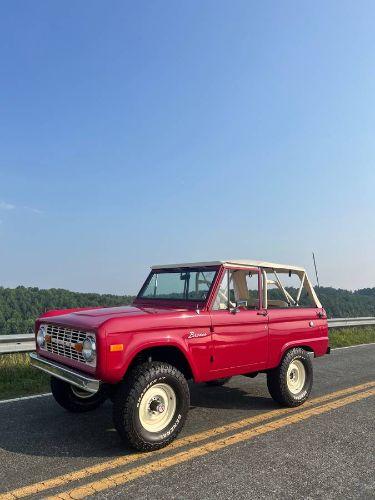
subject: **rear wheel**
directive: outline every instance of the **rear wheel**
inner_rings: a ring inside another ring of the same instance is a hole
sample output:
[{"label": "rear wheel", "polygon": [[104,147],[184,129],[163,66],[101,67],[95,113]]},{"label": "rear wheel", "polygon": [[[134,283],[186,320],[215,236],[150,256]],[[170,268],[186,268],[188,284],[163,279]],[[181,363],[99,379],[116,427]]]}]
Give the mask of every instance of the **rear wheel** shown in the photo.
[{"label": "rear wheel", "polygon": [[232,377],[228,377],[226,378],[222,378],[206,382],[206,385],[210,387],[215,387],[222,386],[228,382],[231,378]]},{"label": "rear wheel", "polygon": [[187,416],[190,402],[189,389],[186,379],[178,369],[166,363],[160,362],[144,363],[132,370],[118,387],[114,398],[113,415],[115,427],[126,444],[140,451],[150,451],[164,447],[174,440],[183,427]]},{"label": "rear wheel", "polygon": [[51,377],[51,390],[54,397],[58,404],[68,411],[77,413],[90,411],[99,407],[107,399],[108,395],[107,389],[105,386],[101,386],[99,390],[94,394],[79,388],[55,377]]},{"label": "rear wheel", "polygon": [[267,374],[267,383],[270,394],[273,399],[284,406],[293,407],[303,404],[307,399],[311,391],[313,380],[313,371],[312,362],[309,354],[303,348],[294,348],[287,352],[283,358],[279,366],[273,370],[270,370]]}]

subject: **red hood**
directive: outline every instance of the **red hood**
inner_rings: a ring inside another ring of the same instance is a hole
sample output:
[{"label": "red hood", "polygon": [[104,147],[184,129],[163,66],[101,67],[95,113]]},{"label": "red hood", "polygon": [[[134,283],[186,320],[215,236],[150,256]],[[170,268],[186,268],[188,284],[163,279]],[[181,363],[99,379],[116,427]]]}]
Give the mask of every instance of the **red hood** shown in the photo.
[{"label": "red hood", "polygon": [[87,330],[94,330],[98,328],[104,323],[109,320],[141,317],[145,318],[145,316],[175,313],[182,310],[166,308],[143,307],[129,306],[120,306],[116,307],[92,308],[85,308],[73,310],[66,310],[50,311],[38,318],[40,322],[60,324]]}]

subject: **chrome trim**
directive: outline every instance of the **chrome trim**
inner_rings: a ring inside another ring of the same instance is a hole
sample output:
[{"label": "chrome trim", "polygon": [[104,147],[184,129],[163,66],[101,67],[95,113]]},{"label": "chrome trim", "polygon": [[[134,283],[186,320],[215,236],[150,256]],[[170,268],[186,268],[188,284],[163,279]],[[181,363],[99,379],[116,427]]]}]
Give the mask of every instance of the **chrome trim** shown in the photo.
[{"label": "chrome trim", "polygon": [[68,383],[91,393],[96,393],[100,387],[100,381],[91,377],[72,370],[60,364],[41,357],[37,354],[33,353],[29,355],[31,365],[43,371]]}]

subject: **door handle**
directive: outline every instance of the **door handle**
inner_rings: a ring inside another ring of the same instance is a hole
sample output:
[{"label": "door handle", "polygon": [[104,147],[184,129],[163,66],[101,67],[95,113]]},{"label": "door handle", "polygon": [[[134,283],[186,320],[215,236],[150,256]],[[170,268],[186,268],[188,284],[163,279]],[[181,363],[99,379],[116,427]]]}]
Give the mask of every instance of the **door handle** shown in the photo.
[{"label": "door handle", "polygon": [[257,315],[267,316],[268,313],[267,310],[262,310],[264,311],[259,311],[258,310]]}]

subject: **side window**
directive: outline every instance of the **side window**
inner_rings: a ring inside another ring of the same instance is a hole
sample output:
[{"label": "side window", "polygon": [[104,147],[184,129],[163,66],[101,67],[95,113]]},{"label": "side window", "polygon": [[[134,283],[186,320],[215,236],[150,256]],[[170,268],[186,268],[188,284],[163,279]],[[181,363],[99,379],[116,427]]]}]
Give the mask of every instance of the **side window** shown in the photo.
[{"label": "side window", "polygon": [[246,279],[248,294],[248,309],[259,309],[259,287],[258,272],[251,271],[246,274]]},{"label": "side window", "polygon": [[[290,307],[291,303],[290,298],[285,295],[283,290],[280,286],[275,276],[272,271],[267,272],[267,300],[268,308],[285,308]],[[284,276],[278,273],[278,277],[281,283],[285,283]]]},{"label": "side window", "polygon": [[231,280],[231,274],[226,271],[221,281],[213,307],[214,310],[227,310],[230,305],[229,302],[228,287],[230,290],[230,286],[227,279]]},{"label": "side window", "polygon": [[234,308],[236,304],[242,302],[247,309],[255,309],[259,308],[259,289],[258,274],[257,270],[250,271],[240,270],[231,270],[226,272],[223,278],[218,291],[213,307],[214,310],[227,310],[228,308]]},{"label": "side window", "polygon": [[310,295],[306,286],[305,273],[301,272],[283,271],[266,270],[267,282],[267,304],[268,308],[306,307],[316,307],[313,299]]}]

